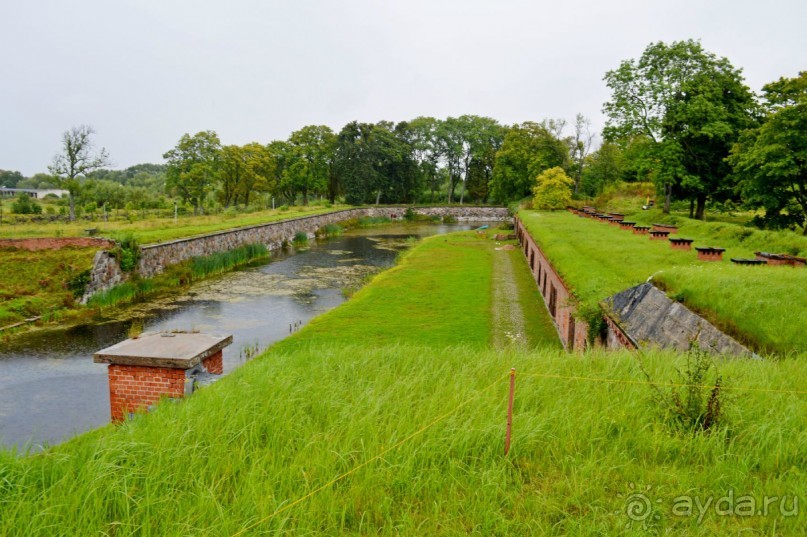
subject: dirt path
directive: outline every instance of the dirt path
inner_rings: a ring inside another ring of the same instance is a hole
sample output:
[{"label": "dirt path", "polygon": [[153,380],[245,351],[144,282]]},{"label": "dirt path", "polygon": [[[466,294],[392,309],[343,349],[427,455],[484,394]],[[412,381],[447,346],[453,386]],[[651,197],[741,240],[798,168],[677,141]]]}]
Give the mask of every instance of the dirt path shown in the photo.
[{"label": "dirt path", "polygon": [[492,341],[494,348],[504,348],[511,345],[527,346],[528,342],[524,315],[519,298],[520,289],[516,277],[514,264],[521,261],[515,257],[520,255],[520,250],[494,250],[493,272],[492,311],[493,328]]}]

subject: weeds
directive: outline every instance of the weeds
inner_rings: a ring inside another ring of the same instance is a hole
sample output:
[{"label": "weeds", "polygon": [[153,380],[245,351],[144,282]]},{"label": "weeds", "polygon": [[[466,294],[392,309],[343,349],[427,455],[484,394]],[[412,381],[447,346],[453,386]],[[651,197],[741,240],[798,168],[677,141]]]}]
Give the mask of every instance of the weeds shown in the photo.
[{"label": "weeds", "polygon": [[[677,369],[677,380],[669,384],[676,384],[667,391],[657,385],[642,365],[641,370],[651,384],[653,395],[653,402],[667,423],[677,430],[695,433],[708,433],[719,427],[724,420],[725,404],[723,393],[723,380],[709,354],[695,345],[686,354],[684,371]],[[713,376],[709,373],[713,371]]]},{"label": "weeds", "polygon": [[292,241],[295,246],[301,246],[307,244],[309,239],[307,233],[300,231],[298,231],[294,236]]}]

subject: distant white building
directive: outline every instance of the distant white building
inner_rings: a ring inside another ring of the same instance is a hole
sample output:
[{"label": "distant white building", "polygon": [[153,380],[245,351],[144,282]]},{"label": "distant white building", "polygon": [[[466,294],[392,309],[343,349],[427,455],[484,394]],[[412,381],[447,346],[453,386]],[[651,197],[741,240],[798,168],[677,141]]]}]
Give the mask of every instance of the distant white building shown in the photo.
[{"label": "distant white building", "polygon": [[24,189],[0,187],[0,197],[17,197],[21,192],[35,199],[42,199],[47,195],[52,194],[59,198],[69,196],[69,190],[59,189]]}]

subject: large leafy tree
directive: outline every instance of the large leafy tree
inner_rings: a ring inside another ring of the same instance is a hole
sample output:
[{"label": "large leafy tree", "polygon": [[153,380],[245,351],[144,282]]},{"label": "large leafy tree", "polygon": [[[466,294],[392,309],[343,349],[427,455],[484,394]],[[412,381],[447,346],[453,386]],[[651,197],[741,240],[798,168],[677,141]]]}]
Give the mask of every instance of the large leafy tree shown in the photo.
[{"label": "large leafy tree", "polygon": [[485,201],[489,194],[489,186],[495,161],[495,156],[502,144],[505,130],[497,121],[491,118],[471,115],[465,115],[458,118],[463,139],[462,176],[462,188],[459,203],[463,203],[466,190],[476,202]]},{"label": "large leafy tree", "polygon": [[621,180],[625,172],[624,153],[617,143],[605,142],[595,152],[586,157],[581,176],[581,180],[578,191],[588,196],[595,196],[599,194],[608,186]]},{"label": "large leafy tree", "polygon": [[740,187],[746,201],[765,209],[764,222],[772,227],[785,227],[802,226],[807,236],[807,70],[792,78],[782,78],[763,87],[766,115],[760,127],[746,131],[732,150],[729,160],[741,178]]},{"label": "large leafy tree", "polygon": [[533,202],[535,208],[545,210],[556,210],[565,208],[571,200],[572,196],[572,190],[574,186],[574,180],[567,175],[562,167],[555,167],[544,171],[536,177],[533,191],[534,195]]},{"label": "large leafy tree", "polygon": [[417,133],[409,123],[403,122],[396,125],[385,121],[375,124],[359,123],[355,121],[348,124],[340,131],[336,145],[335,160],[335,171],[344,190],[346,199],[350,204],[377,203],[409,203],[414,201],[421,187],[421,177],[413,146]]},{"label": "large leafy tree", "polygon": [[439,164],[440,156],[436,134],[440,121],[432,117],[424,117],[420,116],[409,122],[409,127],[411,131],[411,142],[414,158],[417,165],[421,181],[431,193],[431,203],[435,201],[436,192],[441,188],[444,179],[439,172]]},{"label": "large leafy tree", "polygon": [[195,213],[203,212],[203,203],[208,193],[214,189],[220,179],[222,150],[220,141],[215,131],[202,131],[192,136],[185,134],[173,149],[167,152],[163,156],[167,161],[166,178],[166,186],[175,189],[184,200],[193,204]]},{"label": "large leafy tree", "polygon": [[500,148],[495,156],[495,163],[492,171],[490,196],[495,200],[505,202],[521,199],[531,194],[535,178],[544,170],[558,166],[563,167],[569,164],[569,146],[558,137],[559,129],[554,129],[554,123],[525,122],[514,125],[507,130]]},{"label": "large leafy tree", "polygon": [[69,201],[70,221],[75,220],[75,199],[78,194],[82,180],[91,172],[109,165],[110,161],[108,154],[104,148],[96,151],[92,137],[96,133],[91,126],[81,125],[64,132],[62,138],[62,149],[60,153],[54,156],[52,163],[48,168],[51,174],[56,178],[61,186],[69,191]]},{"label": "large leafy tree", "polygon": [[740,72],[726,59],[704,50],[698,41],[689,40],[666,44],[662,42],[654,43],[647,47],[639,60],[626,60],[616,69],[606,73],[605,80],[612,93],[611,100],[603,106],[608,118],[604,134],[608,140],[625,140],[640,136],[650,141],[646,162],[654,162],[651,176],[665,196],[664,208],[667,213],[673,194],[696,204],[695,217],[702,220],[707,200],[724,198],[731,194],[730,170],[725,159],[741,131],[753,125],[755,104],[753,95],[745,85]]},{"label": "large leafy tree", "polygon": [[287,178],[294,186],[296,191],[302,194],[303,204],[307,205],[310,194],[322,194],[328,187],[330,176],[333,154],[336,138],[330,127],[310,125],[292,133],[288,141],[291,148],[292,161],[289,166]]}]

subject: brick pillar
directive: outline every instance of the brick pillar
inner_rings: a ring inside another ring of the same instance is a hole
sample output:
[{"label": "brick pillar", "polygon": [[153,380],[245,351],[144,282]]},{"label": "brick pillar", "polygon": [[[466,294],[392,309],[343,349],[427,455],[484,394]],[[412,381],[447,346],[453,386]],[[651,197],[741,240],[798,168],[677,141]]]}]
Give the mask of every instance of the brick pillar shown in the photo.
[{"label": "brick pillar", "polygon": [[121,423],[132,413],[147,410],[163,398],[181,398],[192,393],[197,379],[202,378],[207,374],[223,375],[223,360],[222,349],[232,343],[232,336],[218,336],[186,332],[146,334],[122,342],[95,353],[94,362],[108,364],[108,372],[111,418],[114,423]]},{"label": "brick pillar", "polygon": [[158,402],[162,396],[173,398],[179,398],[183,396],[186,376],[186,370],[180,369],[149,367],[111,364],[108,368],[108,373],[110,396],[111,419],[115,423],[119,423],[125,420],[130,413],[145,410]]}]

